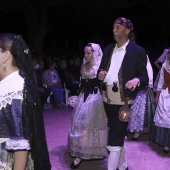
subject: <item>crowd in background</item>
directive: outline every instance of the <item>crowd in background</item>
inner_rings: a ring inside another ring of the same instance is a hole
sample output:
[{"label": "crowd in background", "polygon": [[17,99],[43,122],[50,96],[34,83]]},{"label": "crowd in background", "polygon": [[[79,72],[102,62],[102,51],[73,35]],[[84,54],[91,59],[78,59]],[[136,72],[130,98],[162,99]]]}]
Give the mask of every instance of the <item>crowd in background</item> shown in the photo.
[{"label": "crowd in background", "polygon": [[73,56],[70,60],[68,57],[64,55],[60,55],[56,57],[48,55],[43,57],[38,55],[34,53],[33,56],[33,65],[37,79],[38,90],[40,94],[42,103],[42,107],[43,107],[47,100],[47,99],[52,91],[52,93],[55,100],[55,101],[54,105],[58,107],[59,108],[63,108],[65,105],[63,89],[67,88],[72,96],[78,94],[78,90],[80,81],[80,71],[82,62],[82,58],[81,55],[77,55]]}]

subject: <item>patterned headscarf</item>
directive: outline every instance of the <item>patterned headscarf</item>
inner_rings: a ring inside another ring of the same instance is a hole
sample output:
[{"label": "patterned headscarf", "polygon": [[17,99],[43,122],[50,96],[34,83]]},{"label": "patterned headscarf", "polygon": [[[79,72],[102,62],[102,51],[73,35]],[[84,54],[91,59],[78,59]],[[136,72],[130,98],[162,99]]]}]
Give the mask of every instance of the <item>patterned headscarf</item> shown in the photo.
[{"label": "patterned headscarf", "polygon": [[117,18],[114,23],[115,24],[119,24],[125,27],[130,30],[129,37],[129,38],[132,42],[136,43],[136,38],[134,32],[133,34],[133,30],[134,28],[132,23],[129,19],[122,17],[118,18]]},{"label": "patterned headscarf", "polygon": [[132,22],[128,19],[123,17],[119,17],[121,18],[117,18],[114,23],[116,23],[122,25],[131,31],[133,31],[133,26]]}]

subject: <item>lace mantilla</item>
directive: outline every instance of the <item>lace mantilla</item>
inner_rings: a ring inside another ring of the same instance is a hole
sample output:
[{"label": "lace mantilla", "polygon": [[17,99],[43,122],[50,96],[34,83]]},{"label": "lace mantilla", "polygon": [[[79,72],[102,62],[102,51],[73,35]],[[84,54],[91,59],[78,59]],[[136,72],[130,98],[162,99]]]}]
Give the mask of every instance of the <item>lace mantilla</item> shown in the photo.
[{"label": "lace mantilla", "polygon": [[83,63],[81,70],[81,74],[83,79],[92,79],[96,77],[95,71],[93,67],[91,68],[90,69],[88,72],[86,71],[85,66]]},{"label": "lace mantilla", "polygon": [[0,95],[0,111],[4,106],[4,109],[7,105],[8,104],[12,105],[11,104],[13,99],[21,99],[22,101],[23,97],[23,91],[21,90],[22,91],[11,92],[4,95]]},{"label": "lace mantilla", "polygon": [[[97,75],[97,72],[99,68],[103,54],[102,50],[99,44],[92,43],[88,43],[92,45],[93,53],[93,59],[92,64],[93,62],[93,68],[95,72],[95,75]],[[87,63],[86,62],[85,57],[83,60],[83,64]]]}]

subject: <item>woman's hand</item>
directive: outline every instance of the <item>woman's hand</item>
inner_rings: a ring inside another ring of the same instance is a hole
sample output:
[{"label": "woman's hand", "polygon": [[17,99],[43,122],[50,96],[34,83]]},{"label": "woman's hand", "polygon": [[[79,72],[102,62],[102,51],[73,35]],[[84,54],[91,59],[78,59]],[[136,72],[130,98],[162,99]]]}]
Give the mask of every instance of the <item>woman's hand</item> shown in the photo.
[{"label": "woman's hand", "polygon": [[98,79],[101,81],[103,81],[107,73],[105,70],[101,70],[98,75]]}]

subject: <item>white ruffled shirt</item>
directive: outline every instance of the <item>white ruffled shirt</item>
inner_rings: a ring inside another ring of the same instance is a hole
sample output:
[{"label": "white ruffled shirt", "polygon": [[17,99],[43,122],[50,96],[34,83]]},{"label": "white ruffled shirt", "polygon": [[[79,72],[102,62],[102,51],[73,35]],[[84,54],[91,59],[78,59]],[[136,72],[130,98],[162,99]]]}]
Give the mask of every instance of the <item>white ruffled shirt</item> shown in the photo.
[{"label": "white ruffled shirt", "polygon": [[116,45],[113,52],[111,60],[111,63],[108,71],[106,76],[104,80],[104,82],[107,82],[107,85],[113,85],[113,82],[118,82],[118,73],[119,71],[123,60],[126,52],[126,46],[128,45],[129,41],[129,39],[124,45],[119,48],[117,47],[117,43]]},{"label": "white ruffled shirt", "polygon": [[[120,87],[119,86],[118,75],[118,73],[122,64],[126,51],[126,46],[128,45],[129,41],[129,39],[124,45],[119,48],[117,47],[117,43],[116,45],[113,52],[111,60],[111,63],[108,71],[106,76],[104,80],[104,82],[107,82],[107,90],[102,92],[103,96],[103,101],[107,103],[112,104],[123,105],[124,103],[123,101],[122,103],[120,96],[120,92],[119,88],[118,89],[118,92],[112,92],[113,82],[116,82],[118,87]],[[128,101],[128,103],[131,103],[131,101]]]}]

